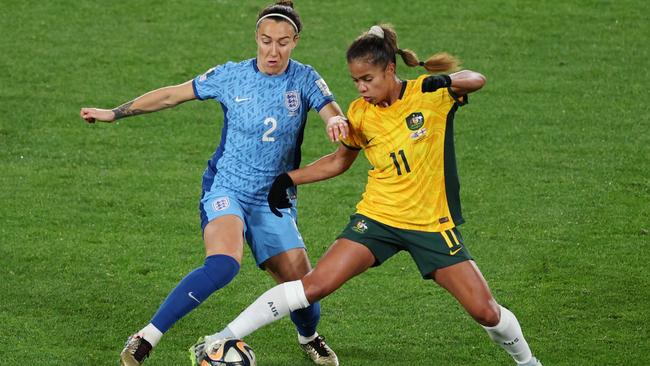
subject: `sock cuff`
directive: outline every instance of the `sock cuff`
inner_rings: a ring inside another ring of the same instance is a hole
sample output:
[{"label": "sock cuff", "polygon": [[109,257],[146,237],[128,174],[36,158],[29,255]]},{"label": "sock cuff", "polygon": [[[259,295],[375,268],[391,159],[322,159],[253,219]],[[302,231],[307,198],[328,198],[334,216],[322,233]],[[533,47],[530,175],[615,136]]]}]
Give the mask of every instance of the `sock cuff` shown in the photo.
[{"label": "sock cuff", "polygon": [[306,308],[310,305],[307,299],[305,294],[303,285],[300,279],[299,280],[287,282],[282,285],[284,289],[286,300],[290,311],[294,311],[300,309]]},{"label": "sock cuff", "polygon": [[217,254],[206,257],[204,262],[205,272],[208,277],[214,282],[222,282],[225,276],[226,283],[233,279],[238,273],[240,269],[240,263],[229,255]]},{"label": "sock cuff", "polygon": [[139,335],[152,345],[154,348],[159,342],[163,335],[163,332],[158,329],[154,324],[150,323],[142,329],[137,333]]},{"label": "sock cuff", "polygon": [[498,324],[492,327],[482,326],[486,331],[493,331],[499,333],[506,329],[511,324],[513,319],[516,321],[514,314],[504,307],[498,304],[500,311],[500,319]]},{"label": "sock cuff", "polygon": [[319,336],[318,332],[316,332],[312,335],[307,337],[303,336],[299,333],[298,334],[298,340],[300,344],[306,344],[312,341],[318,337]]}]

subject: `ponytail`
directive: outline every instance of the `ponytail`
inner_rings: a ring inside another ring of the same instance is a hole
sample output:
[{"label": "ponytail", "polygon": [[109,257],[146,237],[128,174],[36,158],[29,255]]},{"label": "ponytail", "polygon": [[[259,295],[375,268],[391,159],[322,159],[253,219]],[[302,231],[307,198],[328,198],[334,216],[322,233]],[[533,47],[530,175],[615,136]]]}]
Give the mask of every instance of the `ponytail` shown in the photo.
[{"label": "ponytail", "polygon": [[419,61],[419,60],[415,52],[409,49],[399,49],[395,52],[400,55],[405,64],[410,67],[422,66],[430,73],[447,73],[457,71],[460,66],[460,61],[453,56],[445,52],[437,53],[431,56],[425,61]]},{"label": "ponytail", "polygon": [[399,54],[406,65],[410,67],[422,66],[430,73],[446,73],[458,70],[460,66],[460,61],[453,56],[445,52],[437,53],[431,56],[425,61],[420,61],[415,52],[409,49],[402,49],[398,47],[397,38],[397,34],[391,25],[387,24],[373,26],[366,32],[357,38],[349,47],[347,53],[347,62],[357,59],[362,59],[373,64],[385,67],[391,62],[396,63],[396,55]]},{"label": "ponytail", "polygon": [[422,62],[418,62],[418,66],[422,66],[430,73],[447,73],[451,72],[456,71],[460,68],[460,61],[455,57],[445,52],[441,52],[433,55],[429,57],[426,61]]}]

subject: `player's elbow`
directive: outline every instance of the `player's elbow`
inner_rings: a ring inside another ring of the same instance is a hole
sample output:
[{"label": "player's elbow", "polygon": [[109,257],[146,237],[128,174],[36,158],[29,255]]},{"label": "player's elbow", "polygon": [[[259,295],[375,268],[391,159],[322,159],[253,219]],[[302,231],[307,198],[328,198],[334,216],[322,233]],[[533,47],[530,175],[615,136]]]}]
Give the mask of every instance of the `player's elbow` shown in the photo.
[{"label": "player's elbow", "polygon": [[162,93],[162,103],[165,108],[173,107],[191,99],[194,97],[194,93],[192,87],[190,83],[186,83],[178,85],[161,88]]},{"label": "player's elbow", "polygon": [[336,175],[339,175],[343,173],[349,169],[351,167],[352,163],[351,161],[343,160],[342,161],[338,161],[336,167]]},{"label": "player's elbow", "polygon": [[165,108],[173,107],[181,103],[182,101],[179,97],[179,96],[175,94],[170,91],[170,92],[165,95],[163,100],[162,101],[163,104]]},{"label": "player's elbow", "polygon": [[487,81],[486,77],[482,74],[477,72],[471,71],[470,77],[469,77],[471,81],[473,91],[479,90],[480,89],[485,85]]}]

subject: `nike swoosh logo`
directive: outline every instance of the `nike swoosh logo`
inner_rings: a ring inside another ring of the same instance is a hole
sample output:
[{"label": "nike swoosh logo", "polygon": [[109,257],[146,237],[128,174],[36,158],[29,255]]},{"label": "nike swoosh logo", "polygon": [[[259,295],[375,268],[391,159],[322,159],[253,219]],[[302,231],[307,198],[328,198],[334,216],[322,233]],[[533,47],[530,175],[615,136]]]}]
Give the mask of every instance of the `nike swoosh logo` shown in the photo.
[{"label": "nike swoosh logo", "polygon": [[235,101],[236,102],[238,103],[252,99],[250,97],[246,98],[242,98],[238,96],[236,96]]},{"label": "nike swoosh logo", "polygon": [[188,292],[188,296],[195,301],[200,304],[201,302],[191,293],[193,292]]},{"label": "nike swoosh logo", "polygon": [[459,248],[453,251],[451,249],[449,253],[452,257],[454,255],[462,249],[463,248]]}]

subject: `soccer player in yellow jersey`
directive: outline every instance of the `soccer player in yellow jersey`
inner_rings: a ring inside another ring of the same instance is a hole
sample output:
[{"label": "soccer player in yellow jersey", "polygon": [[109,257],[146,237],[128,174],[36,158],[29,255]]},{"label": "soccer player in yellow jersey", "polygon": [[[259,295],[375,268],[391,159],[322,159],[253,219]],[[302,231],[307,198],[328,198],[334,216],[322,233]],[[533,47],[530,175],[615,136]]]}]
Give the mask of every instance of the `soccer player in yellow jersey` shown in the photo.
[{"label": "soccer player in yellow jersey", "polygon": [[518,365],[541,366],[541,362],[533,356],[514,313],[496,303],[482,274],[464,244],[457,226],[463,223],[453,141],[453,124],[455,112],[468,101],[467,94],[479,90],[485,83],[484,75],[466,69],[447,75],[424,75],[414,80],[402,80],[396,76],[396,54],[409,66],[422,66],[429,72],[448,72],[459,67],[456,59],[444,53],[434,55],[422,63],[412,51],[398,48],[396,32],[389,26],[374,26],[354,41],[346,53],[349,69],[361,97],[353,102],[348,111],[349,135],[342,136],[342,145],[334,152],[305,167],[277,176],[267,198],[271,209],[279,217],[291,207],[286,188],[333,177],[347,170],[362,149],[372,165],[365,193],[348,225],[313,270],[300,280],[282,284],[266,292],[221,332],[204,338],[208,349],[215,340],[228,337],[242,338],[262,326],[323,298],[342,286],[346,281],[374,266],[378,266],[401,250],[409,251],[424,279],[432,279],[455,297],[466,310],[487,332],[492,339],[507,351]]}]

